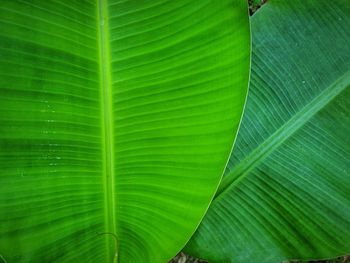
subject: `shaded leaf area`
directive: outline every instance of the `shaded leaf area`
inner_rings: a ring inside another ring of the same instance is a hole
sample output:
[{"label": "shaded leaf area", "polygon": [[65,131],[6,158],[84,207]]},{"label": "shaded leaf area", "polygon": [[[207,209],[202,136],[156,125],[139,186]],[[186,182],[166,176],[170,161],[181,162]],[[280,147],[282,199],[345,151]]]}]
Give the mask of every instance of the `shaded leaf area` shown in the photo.
[{"label": "shaded leaf area", "polygon": [[350,73],[349,28],[344,26],[349,24],[349,6],[346,0],[331,1],[293,1],[271,0],[258,12],[252,18],[253,52],[250,91],[240,131],[223,180],[216,196],[199,228],[185,249],[189,253],[213,262],[253,262],[258,258],[260,262],[277,262],[289,259],[325,259],[349,253],[350,200],[349,145],[350,122],[349,115],[350,99],[349,95]]}]

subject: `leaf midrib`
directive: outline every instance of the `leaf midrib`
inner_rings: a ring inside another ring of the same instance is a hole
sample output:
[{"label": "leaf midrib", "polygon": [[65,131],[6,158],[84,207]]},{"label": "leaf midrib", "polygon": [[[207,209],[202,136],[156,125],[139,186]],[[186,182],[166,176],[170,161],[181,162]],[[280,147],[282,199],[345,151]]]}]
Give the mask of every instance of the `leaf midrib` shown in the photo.
[{"label": "leaf midrib", "polygon": [[102,138],[102,145],[103,153],[102,151],[103,171],[105,203],[105,232],[107,251],[107,262],[111,262],[113,260],[109,256],[117,255],[117,251],[110,251],[118,244],[110,244],[118,241],[113,239],[116,235],[115,205],[114,186],[114,155],[113,122],[111,76],[110,64],[110,52],[108,18],[108,12],[106,0],[97,0],[97,8],[98,45],[100,53],[99,55],[100,71],[101,110]]},{"label": "leaf midrib", "polygon": [[226,191],[240,183],[249,173],[252,170],[256,167],[268,156],[296,132],[316,114],[329,103],[338,95],[349,86],[350,80],[350,71],[349,70],[312,100],[270,136],[237,165],[229,174],[224,177],[218,189],[215,199],[223,196]]}]

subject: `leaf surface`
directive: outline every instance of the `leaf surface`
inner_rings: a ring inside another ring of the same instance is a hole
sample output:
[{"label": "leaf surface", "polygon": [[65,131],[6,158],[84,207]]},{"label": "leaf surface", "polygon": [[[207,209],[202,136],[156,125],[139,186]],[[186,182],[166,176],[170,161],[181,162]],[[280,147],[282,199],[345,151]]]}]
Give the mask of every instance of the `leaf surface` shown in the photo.
[{"label": "leaf surface", "polygon": [[245,0],[201,1],[110,1],[2,0],[0,6],[0,256],[8,262],[165,262],[177,253],[193,233],[214,194],[230,152],[245,101],[249,68],[249,32],[247,6]]},{"label": "leaf surface", "polygon": [[350,88],[350,32],[348,26],[350,22],[350,7],[347,1],[340,0],[334,1],[285,1],[271,0],[251,18],[252,26],[253,45],[251,83],[246,107],[239,134],[222,182],[216,196],[198,230],[187,246],[187,252],[214,262],[279,262],[286,259],[321,259],[339,256],[350,252],[349,234],[350,224],[350,143],[349,139],[350,129]]}]

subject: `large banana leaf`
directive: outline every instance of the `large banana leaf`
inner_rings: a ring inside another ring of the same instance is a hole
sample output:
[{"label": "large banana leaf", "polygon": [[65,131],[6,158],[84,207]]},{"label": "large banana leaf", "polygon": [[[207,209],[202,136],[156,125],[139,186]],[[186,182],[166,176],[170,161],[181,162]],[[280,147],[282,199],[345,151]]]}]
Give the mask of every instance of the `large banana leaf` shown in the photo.
[{"label": "large banana leaf", "polygon": [[222,183],[214,200],[198,230],[186,249],[190,253],[208,259],[212,262],[278,262],[285,259],[314,259],[334,257],[350,252],[350,88],[350,6],[347,0],[328,1],[324,0],[302,0],[284,1],[272,0],[252,17],[253,49],[251,83],[246,107],[239,134]]},{"label": "large banana leaf", "polygon": [[142,262],[164,262],[172,257],[186,242],[194,231],[214,194],[230,152],[245,101],[249,71],[249,29],[246,0],[155,1],[79,0],[0,0],[0,258],[9,262]]}]

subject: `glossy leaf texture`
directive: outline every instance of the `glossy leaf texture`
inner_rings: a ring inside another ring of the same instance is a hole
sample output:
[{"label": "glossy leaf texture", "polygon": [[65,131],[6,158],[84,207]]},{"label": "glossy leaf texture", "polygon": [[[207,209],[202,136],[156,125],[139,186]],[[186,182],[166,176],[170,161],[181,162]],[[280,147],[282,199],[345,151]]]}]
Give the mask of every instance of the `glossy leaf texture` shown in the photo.
[{"label": "glossy leaf texture", "polygon": [[164,1],[68,0],[1,0],[0,6],[0,256],[8,262],[166,262],[180,250],[193,233],[214,194],[230,153],[244,104],[248,84],[250,47],[247,5],[245,0]]},{"label": "glossy leaf texture", "polygon": [[349,139],[350,129],[350,44],[350,11],[348,1],[304,1],[300,0],[286,1],[271,0],[251,18],[253,45],[251,83],[244,115],[235,146],[218,192],[198,230],[187,246],[187,252],[213,262],[279,262],[286,259],[323,259],[339,256],[350,252],[350,143]]}]

